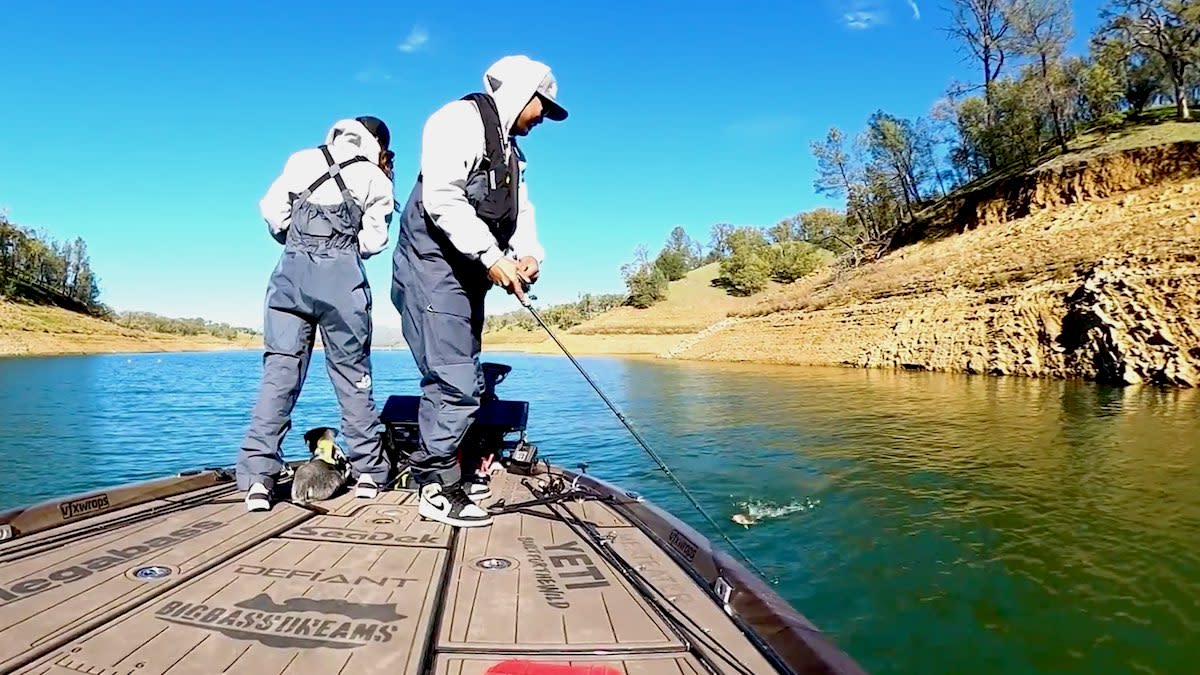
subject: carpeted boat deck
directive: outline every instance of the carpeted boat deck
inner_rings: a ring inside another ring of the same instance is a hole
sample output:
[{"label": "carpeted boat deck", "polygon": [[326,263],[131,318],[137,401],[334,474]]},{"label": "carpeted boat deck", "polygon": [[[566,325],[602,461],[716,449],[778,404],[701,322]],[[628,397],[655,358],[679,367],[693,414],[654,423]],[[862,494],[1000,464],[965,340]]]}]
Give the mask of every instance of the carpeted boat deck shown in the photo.
[{"label": "carpeted boat deck", "polygon": [[[697,583],[643,532],[599,501],[537,505],[497,515],[493,527],[457,531],[419,518],[414,493],[393,490],[370,502],[343,495],[306,509],[283,501],[267,513],[248,513],[232,486],[220,486],[155,500],[0,543],[0,672],[70,675],[365,673],[435,673],[441,675],[593,674],[760,673],[776,671]],[[535,499],[519,475],[500,473],[493,478],[493,498],[510,504]]]}]

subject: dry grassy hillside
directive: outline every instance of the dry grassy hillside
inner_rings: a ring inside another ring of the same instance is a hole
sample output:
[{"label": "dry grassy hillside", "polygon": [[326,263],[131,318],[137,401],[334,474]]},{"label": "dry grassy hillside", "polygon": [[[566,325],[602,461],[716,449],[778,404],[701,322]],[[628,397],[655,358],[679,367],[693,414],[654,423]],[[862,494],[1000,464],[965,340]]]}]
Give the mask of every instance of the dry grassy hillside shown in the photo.
[{"label": "dry grassy hillside", "polygon": [[[569,350],[587,354],[657,355],[677,345],[681,339],[692,338],[731,313],[751,307],[757,302],[757,297],[730,296],[724,288],[713,284],[719,273],[719,263],[713,263],[693,270],[684,278],[670,283],[666,299],[649,308],[618,307],[566,331],[556,331]],[[533,332],[508,328],[484,334],[484,346],[486,350],[543,353],[558,353],[560,348],[539,329]],[[779,288],[773,282],[769,288]]]},{"label": "dry grassy hillside", "polygon": [[[665,300],[649,308],[620,307],[609,311],[575,328],[570,332],[583,335],[610,334],[690,334],[700,331],[730,314],[752,306],[757,302],[757,297],[741,297],[731,295],[722,287],[713,284],[719,273],[719,263],[713,263],[693,270],[684,278],[669,284],[668,296]],[[771,283],[768,290],[778,288],[779,284]]]},{"label": "dry grassy hillside", "polygon": [[185,336],[125,328],[113,323],[55,307],[31,305],[0,300],[0,356],[66,354],[187,351],[254,348],[261,348],[261,337],[244,334],[233,340],[226,340],[210,335]]}]

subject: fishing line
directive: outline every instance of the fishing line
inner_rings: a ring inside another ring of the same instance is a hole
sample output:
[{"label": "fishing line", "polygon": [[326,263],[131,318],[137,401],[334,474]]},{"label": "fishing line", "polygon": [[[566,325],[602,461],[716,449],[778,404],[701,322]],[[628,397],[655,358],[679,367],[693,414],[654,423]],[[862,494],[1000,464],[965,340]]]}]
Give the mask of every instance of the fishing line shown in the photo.
[{"label": "fishing line", "polygon": [[667,476],[728,545],[756,572],[765,580],[769,581],[769,577],[733,542],[707,513],[665,463],[633,427],[573,356],[552,330],[543,320],[540,315],[534,308],[527,297],[520,302],[533,316],[540,325],[550,336],[615,415]]}]

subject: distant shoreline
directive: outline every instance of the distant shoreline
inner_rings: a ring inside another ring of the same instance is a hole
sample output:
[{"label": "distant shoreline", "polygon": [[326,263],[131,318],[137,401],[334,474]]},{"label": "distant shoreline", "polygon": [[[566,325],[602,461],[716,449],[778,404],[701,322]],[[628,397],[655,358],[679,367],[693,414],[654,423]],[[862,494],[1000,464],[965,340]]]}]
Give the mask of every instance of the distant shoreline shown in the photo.
[{"label": "distant shoreline", "polygon": [[[656,335],[646,334],[575,334],[556,330],[556,335],[574,356],[605,356],[656,357],[690,336],[677,334]],[[482,345],[484,351],[536,354],[563,355],[560,347],[543,332],[530,332],[504,331],[503,334],[483,334]]]},{"label": "distant shoreline", "polygon": [[51,306],[34,305],[0,300],[0,358],[116,354],[255,350],[262,348],[262,336],[244,333],[230,339],[208,334],[187,335],[157,332],[126,327],[94,317]]},{"label": "distant shoreline", "polygon": [[64,339],[60,336],[47,336],[32,343],[22,341],[19,345],[8,330],[0,333],[0,359],[66,356],[86,356],[132,354],[221,352],[230,351],[258,351],[262,349],[262,344],[240,344],[236,341],[192,341],[185,337],[174,339],[149,339],[122,341],[106,341],[102,344],[88,344],[88,336],[78,336],[83,339]]}]

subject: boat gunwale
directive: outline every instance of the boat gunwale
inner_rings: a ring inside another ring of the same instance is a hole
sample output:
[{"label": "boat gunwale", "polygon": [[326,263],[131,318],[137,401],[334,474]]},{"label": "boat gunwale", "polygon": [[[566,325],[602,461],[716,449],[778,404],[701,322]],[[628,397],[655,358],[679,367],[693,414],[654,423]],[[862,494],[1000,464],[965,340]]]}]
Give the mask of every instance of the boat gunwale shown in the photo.
[{"label": "boat gunwale", "polygon": [[[0,512],[0,545],[21,540],[32,535],[53,531],[65,526],[81,524],[93,527],[99,524],[96,519],[114,515],[121,511],[162,499],[166,499],[233,483],[232,469],[211,467],[199,470],[183,471],[176,474],[112,485],[51,498]],[[104,503],[77,515],[64,514],[64,507],[69,504],[94,502],[101,499]]]},{"label": "boat gunwale", "polygon": [[[688,573],[711,601],[724,608],[726,613],[765,657],[793,673],[826,673],[840,675],[866,675],[866,671],[758,576],[730,555],[714,546],[711,540],[668,511],[642,496],[591,474],[576,472],[550,464],[566,481],[574,481],[607,499],[605,503],[651,539],[654,544]],[[714,588],[719,578],[730,587],[728,602],[718,595]],[[685,557],[680,549],[694,548],[690,556]],[[681,538],[673,541],[673,533]]]}]

